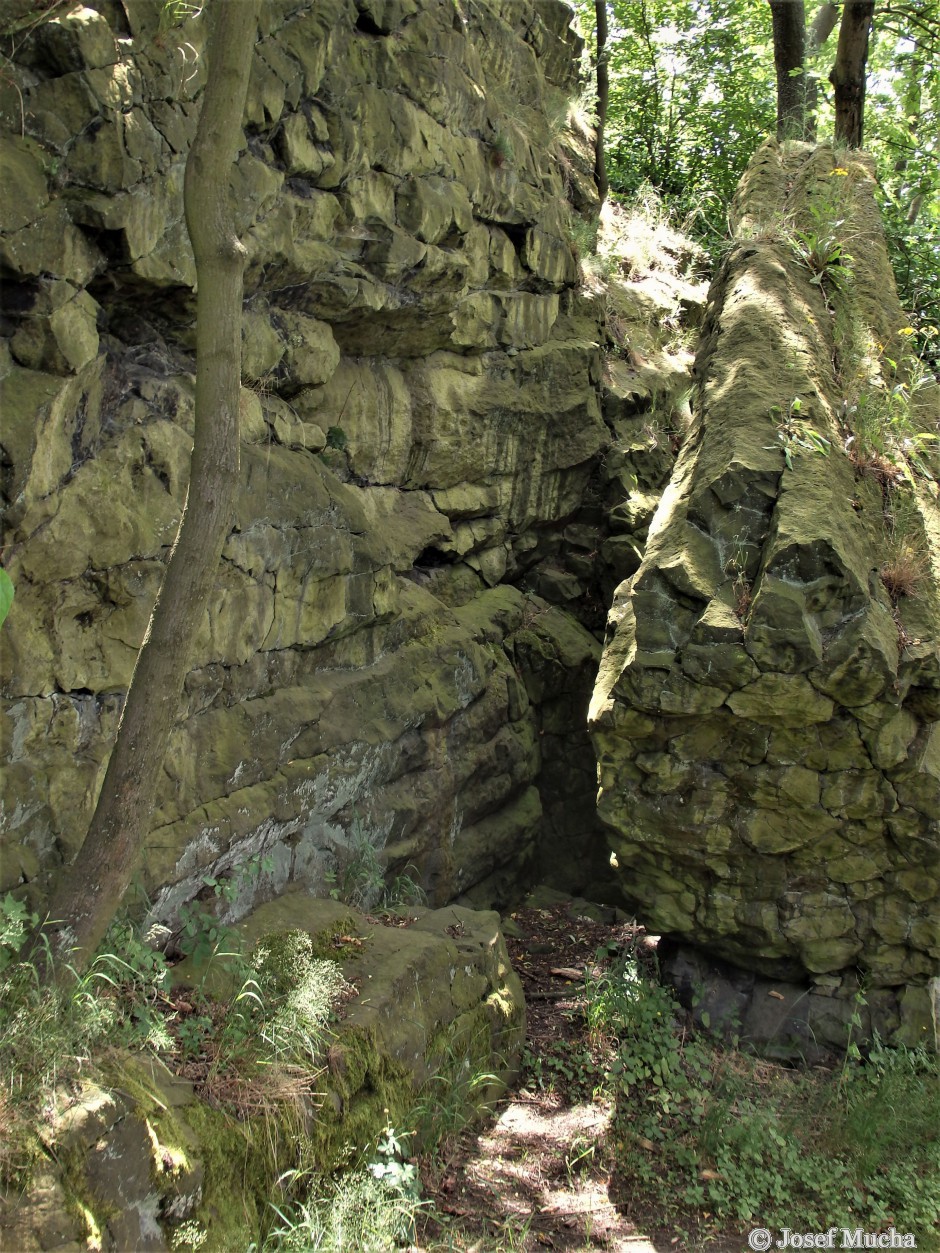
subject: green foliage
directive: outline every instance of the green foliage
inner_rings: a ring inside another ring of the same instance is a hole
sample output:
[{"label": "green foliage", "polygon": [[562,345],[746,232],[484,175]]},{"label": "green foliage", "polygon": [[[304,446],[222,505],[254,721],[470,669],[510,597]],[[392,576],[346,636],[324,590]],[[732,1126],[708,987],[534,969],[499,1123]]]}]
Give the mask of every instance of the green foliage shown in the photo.
[{"label": "green foliage", "polygon": [[869,55],[865,145],[876,158],[880,200],[885,219],[889,247],[902,299],[918,326],[940,323],[940,289],[935,278],[940,271],[940,71],[940,13],[934,0],[922,4],[916,1],[876,13]]},{"label": "green foliage", "polygon": [[280,1223],[260,1246],[250,1245],[249,1253],[345,1253],[351,1250],[361,1250],[365,1253],[382,1253],[414,1241],[416,1215],[422,1204],[420,1185],[416,1165],[407,1158],[407,1138],[388,1124],[374,1149],[374,1158],[365,1168],[312,1187],[305,1201],[290,1210],[273,1206]]},{"label": "green foliage", "polygon": [[39,1150],[36,1132],[41,1110],[48,1107],[58,1084],[73,1080],[82,1070],[89,1056],[121,1038],[123,1027],[122,1011],[110,992],[114,982],[98,959],[83,976],[46,985],[42,977],[42,968],[55,966],[53,955],[41,937],[34,959],[21,956],[25,941],[40,921],[9,893],[0,902],[0,1071],[4,1076],[4,1089],[0,1097],[0,1183],[19,1185],[25,1181]]},{"label": "green foliage", "polygon": [[578,260],[583,260],[595,254],[597,249],[599,223],[596,217],[589,220],[573,214],[568,229],[569,237]]},{"label": "green foliage", "polygon": [[290,931],[265,938],[257,946],[252,956],[252,962],[266,1007],[260,1034],[270,1051],[270,1058],[296,1057],[300,1052],[316,1064],[326,1039],[326,1029],[334,1007],[348,986],[337,963],[314,955],[314,943],[308,932]]},{"label": "green foliage", "polygon": [[809,271],[811,283],[820,287],[829,302],[834,290],[844,291],[852,278],[854,259],[847,250],[844,242],[847,219],[846,195],[842,180],[847,177],[847,172],[838,166],[830,177],[811,188],[807,200],[806,221],[797,226],[789,237],[789,242],[798,261]]},{"label": "green foliage", "polygon": [[489,1055],[489,1033],[486,1029],[478,1040],[466,1042],[463,1048],[448,1044],[434,1060],[433,1073],[406,1116],[407,1124],[413,1128],[415,1140],[422,1147],[436,1153],[447,1147],[491,1109],[491,1095],[502,1090],[499,1077],[485,1066],[480,1059]]},{"label": "green foliage", "polygon": [[[261,944],[250,962],[235,945],[225,954],[214,935],[216,920],[209,914],[204,933],[199,922],[191,936],[191,952],[210,951],[224,965],[230,992],[223,998],[208,995],[203,987],[172,989],[167,959],[126,922],[112,924],[100,952],[82,975],[47,985],[33,961],[20,957],[24,942],[40,920],[9,894],[0,903],[0,1065],[9,1085],[0,1105],[0,1182],[23,1183],[39,1150],[36,1132],[41,1112],[55,1105],[55,1089],[82,1074],[94,1074],[100,1057],[115,1046],[161,1054],[171,1066],[180,1060],[198,1062],[214,1104],[231,1106],[238,1114],[275,1112],[290,1095],[290,1082],[308,1085],[322,1068],[332,1011],[347,987],[336,963],[312,957],[310,937],[298,932]],[[47,965],[54,961],[51,952],[41,946],[38,954]]]},{"label": "green foliage", "polygon": [[[629,958],[589,986],[591,1022],[615,1041],[607,1080],[616,1099],[614,1141],[619,1187],[643,1213],[656,1212],[661,1222],[704,1238],[732,1225],[758,1222],[770,1228],[791,1226],[796,1213],[805,1229],[827,1230],[832,1224],[873,1229],[892,1223],[898,1230],[919,1232],[925,1248],[930,1234],[940,1237],[940,1058],[923,1050],[887,1049],[878,1040],[864,1060],[850,1031],[842,1067],[836,1070],[790,1070],[730,1051],[688,1032],[684,1015],[670,993]],[[857,1004],[852,1024],[860,1023]]]},{"label": "green foliage", "polygon": [[[817,433],[802,417],[802,401],[797,397],[790,402],[786,416],[781,419],[777,427],[777,438],[784,454],[785,465],[790,471],[794,469],[793,455],[798,449],[824,456],[829,456],[831,441]],[[780,414],[779,408],[775,407],[772,412]],[[776,444],[764,447],[775,448]]]},{"label": "green foliage", "polygon": [[[611,189],[629,196],[644,182],[657,188],[681,220],[714,250],[725,235],[727,209],[739,179],[760,141],[775,128],[775,77],[770,10],[764,0],[717,0],[706,6],[691,0],[609,0],[610,30],[607,51],[611,91],[607,123],[607,160]],[[902,298],[916,325],[940,322],[940,149],[940,18],[934,1],[877,8],[868,61],[865,144],[876,160],[878,193],[884,214],[889,247]],[[807,71],[818,92],[818,133],[822,139],[832,135],[833,107],[827,80],[838,36],[835,31]],[[826,239],[810,229],[803,248],[829,271],[844,262],[826,249]],[[578,13],[590,47],[594,30],[594,0],[577,0]]]},{"label": "green foliage", "polygon": [[0,568],[0,627],[3,624],[12,606],[14,595],[14,586],[9,576],[4,569]]},{"label": "green foliage", "polygon": [[498,167],[511,163],[514,159],[514,147],[512,139],[506,132],[498,131],[493,138],[491,146],[493,157],[493,163]]},{"label": "green foliage", "polygon": [[590,1100],[603,1091],[604,1069],[603,1063],[591,1049],[585,1046],[573,1046],[564,1042],[554,1042],[536,1054],[528,1047],[523,1050],[523,1062],[526,1086],[545,1092],[563,1092],[571,1100]]},{"label": "green foliage", "polygon": [[326,432],[326,447],[331,449],[344,450],[348,445],[348,437],[344,429],[337,425],[331,425]]},{"label": "green foliage", "polygon": [[[705,7],[694,0],[613,0],[607,53],[610,83],[606,146],[610,188],[630,198],[645,182],[657,189],[682,218],[692,218],[702,234],[714,240],[724,235],[727,209],[741,173],[761,140],[775,125],[775,90],[769,14],[763,0],[717,0]],[[594,0],[579,0],[578,9],[589,40],[594,29]]]},{"label": "green foliage", "polygon": [[[872,469],[888,485],[896,486],[904,481],[913,486],[915,476],[936,480],[940,477],[940,426],[934,417],[932,431],[920,411],[920,400],[935,398],[937,385],[932,372],[920,358],[912,356],[900,363],[885,357],[883,376],[870,382],[858,391],[845,414],[850,431],[845,442],[845,450],[860,470]],[[924,328],[929,340],[937,336],[936,328]]]},{"label": "green foliage", "polygon": [[179,911],[180,932],[178,940],[180,951],[191,960],[194,967],[206,975],[213,961],[221,957],[232,963],[238,960],[241,949],[241,942],[237,931],[219,920],[217,911],[223,904],[232,905],[249,885],[262,874],[270,870],[271,860],[256,854],[237,867],[234,874],[227,877],[204,876],[202,880],[203,891],[208,890],[213,907],[209,907],[197,898],[181,907]]},{"label": "green foliage", "polygon": [[373,840],[358,816],[354,814],[347,841],[336,848],[337,865],[324,876],[330,885],[329,895],[333,899],[366,911],[376,908],[386,910],[401,906],[425,904],[425,892],[411,873],[412,867],[408,867],[386,883],[385,867]]},{"label": "green foliage", "polygon": [[8,892],[0,901],[0,975],[16,959],[29,933],[39,922],[38,916],[30,912],[24,902],[17,899]]},{"label": "green foliage", "polygon": [[260,1246],[250,1246],[249,1253],[345,1253],[359,1249],[364,1253],[384,1253],[401,1245],[401,1233],[414,1225],[415,1208],[408,1199],[394,1194],[386,1182],[375,1178],[367,1172],[355,1172],[312,1190],[308,1199],[293,1209],[274,1208],[280,1223]]},{"label": "green foliage", "polygon": [[190,0],[164,0],[160,13],[159,26],[159,31],[161,35],[173,28],[194,19],[200,15],[204,6],[200,3],[195,3]]}]

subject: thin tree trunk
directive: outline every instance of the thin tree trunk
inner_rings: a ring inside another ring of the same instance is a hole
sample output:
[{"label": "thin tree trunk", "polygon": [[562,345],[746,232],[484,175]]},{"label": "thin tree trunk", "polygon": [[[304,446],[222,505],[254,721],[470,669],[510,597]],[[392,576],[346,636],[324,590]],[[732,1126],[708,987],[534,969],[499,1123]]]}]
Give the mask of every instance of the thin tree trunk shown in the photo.
[{"label": "thin tree trunk", "polygon": [[839,18],[839,8],[834,4],[826,2],[821,4],[807,34],[806,41],[806,66],[807,72],[806,97],[805,138],[810,141],[816,141],[819,89],[818,76],[813,66],[816,58],[831,34]]},{"label": "thin tree trunk", "polygon": [[866,66],[870,31],[875,5],[874,0],[846,0],[841,21],[836,60],[829,78],[835,88],[835,140],[851,147],[861,147],[863,140],[864,106],[866,86]]},{"label": "thin tree trunk", "polygon": [[149,829],[161,770],[194,645],[218,571],[222,547],[230,529],[239,472],[239,409],[243,276],[246,253],[236,236],[229,198],[230,171],[237,154],[258,18],[258,0],[209,0],[208,77],[197,129],[187,161],[184,188],[186,219],[196,261],[197,293],[195,431],[188,496],[167,570],[134,671],[102,789],[85,841],[54,896],[45,928],[54,952],[80,972],[94,953],[128,887]]},{"label": "thin tree trunk", "polygon": [[609,77],[607,52],[608,20],[606,0],[595,0],[597,70],[597,115],[595,161],[595,177],[599,195],[602,204],[606,199],[609,187],[606,165],[605,142],[605,131],[609,100]]},{"label": "thin tree trunk", "polygon": [[778,141],[806,138],[807,76],[805,61],[806,41],[804,0],[769,0],[772,17],[773,43],[776,75],[777,113],[776,133]]}]

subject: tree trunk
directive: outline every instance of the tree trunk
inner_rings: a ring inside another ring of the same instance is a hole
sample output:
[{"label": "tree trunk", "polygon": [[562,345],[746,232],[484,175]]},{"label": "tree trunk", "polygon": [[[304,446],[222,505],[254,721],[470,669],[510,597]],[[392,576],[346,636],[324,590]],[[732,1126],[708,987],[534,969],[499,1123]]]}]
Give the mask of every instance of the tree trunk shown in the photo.
[{"label": "tree trunk", "polygon": [[862,146],[866,79],[866,67],[870,29],[875,6],[874,0],[846,0],[841,21],[836,59],[830,78],[835,90],[835,141],[854,148]]},{"label": "tree trunk", "polygon": [[237,153],[258,20],[258,0],[209,0],[208,77],[197,129],[186,167],[184,189],[186,219],[196,261],[197,293],[195,428],[189,488],[177,537],[134,672],[102,788],[85,842],[54,895],[45,928],[55,954],[80,972],[93,954],[126,892],[150,827],[156,793],[171,730],[178,715],[183,683],[217,573],[223,545],[230,530],[239,473],[239,412],[243,276],[246,253],[235,234],[228,184]]},{"label": "tree trunk", "polygon": [[595,0],[596,30],[597,119],[595,157],[595,178],[602,205],[606,199],[609,187],[606,165],[605,142],[605,131],[609,100],[609,79],[607,50],[608,20],[606,0]]},{"label": "tree trunk", "polygon": [[769,0],[772,16],[773,43],[776,74],[777,108],[776,132],[778,141],[789,139],[802,139],[806,137],[807,71],[805,61],[806,41],[804,0]]},{"label": "tree trunk", "polygon": [[832,32],[839,18],[839,8],[833,3],[822,3],[819,8],[806,36],[806,67],[807,73],[804,133],[807,140],[815,142],[817,135],[817,121],[819,88],[818,76],[813,67],[813,63]]}]

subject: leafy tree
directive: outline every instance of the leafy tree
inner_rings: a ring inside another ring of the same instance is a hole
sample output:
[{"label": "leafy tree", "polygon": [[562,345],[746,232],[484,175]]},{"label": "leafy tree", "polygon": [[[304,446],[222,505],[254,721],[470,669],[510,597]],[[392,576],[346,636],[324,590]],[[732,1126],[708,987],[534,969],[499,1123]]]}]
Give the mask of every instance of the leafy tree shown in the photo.
[{"label": "leafy tree", "polygon": [[[695,210],[701,227],[723,233],[726,207],[748,158],[774,123],[773,65],[765,0],[713,0],[707,7],[694,0],[608,0],[609,28],[607,51],[609,94],[606,134],[607,170],[612,191],[628,196],[649,183],[683,214]],[[594,55],[594,4],[579,0],[581,22]]]},{"label": "leafy tree", "polygon": [[236,235],[229,196],[229,178],[238,150],[260,0],[209,0],[208,76],[195,138],[187,160],[184,189],[186,219],[196,261],[197,291],[195,430],[189,489],[177,538],[129,688],[116,741],[88,833],[75,861],[66,869],[54,895],[45,929],[54,949],[80,971],[93,954],[130,883],[151,818],[158,781],[198,628],[206,611],[225,539],[230,529],[239,472],[239,415],[243,276],[246,254]]},{"label": "leafy tree", "polygon": [[[890,0],[876,7],[872,24],[869,0],[817,6],[810,21],[801,0],[712,0],[707,6],[692,0],[607,0],[609,27],[605,56],[609,77],[609,103],[606,125],[607,172],[613,192],[630,197],[644,184],[651,184],[688,227],[713,246],[724,238],[727,206],[748,160],[767,133],[811,139],[828,134],[852,144],[863,138],[875,158],[888,238],[904,302],[922,322],[940,321],[940,114],[940,0]],[[577,0],[589,48],[594,54],[595,0]],[[783,23],[788,42],[774,38],[776,24]],[[839,25],[842,53],[829,39]]]}]

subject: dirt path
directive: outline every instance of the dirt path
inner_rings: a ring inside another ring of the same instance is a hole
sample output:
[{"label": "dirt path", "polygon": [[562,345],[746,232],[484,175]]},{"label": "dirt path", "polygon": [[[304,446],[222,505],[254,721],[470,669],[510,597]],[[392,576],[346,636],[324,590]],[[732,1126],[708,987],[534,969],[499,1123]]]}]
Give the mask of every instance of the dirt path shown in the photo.
[{"label": "dirt path", "polygon": [[467,1134],[436,1165],[425,1170],[425,1193],[434,1204],[420,1234],[422,1245],[471,1250],[608,1250],[612,1253],[674,1253],[678,1245],[667,1237],[652,1240],[631,1223],[611,1199],[608,1132],[612,1111],[600,1090],[605,1044],[591,1038],[586,1013],[583,971],[599,972],[608,955],[638,939],[635,925],[616,921],[612,909],[590,917],[578,903],[523,908],[511,916],[507,938],[512,960],[524,983],[528,1008],[526,1065],[518,1084],[500,1104],[494,1121],[479,1133]]}]

